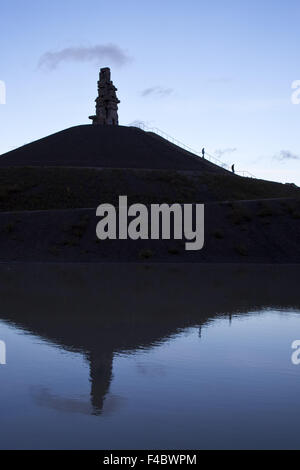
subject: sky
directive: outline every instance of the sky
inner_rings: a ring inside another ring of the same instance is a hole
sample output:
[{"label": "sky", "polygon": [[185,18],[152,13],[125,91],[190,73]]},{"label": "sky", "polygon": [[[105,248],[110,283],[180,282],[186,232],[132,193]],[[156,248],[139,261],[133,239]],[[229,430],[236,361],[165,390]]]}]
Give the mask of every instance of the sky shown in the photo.
[{"label": "sky", "polygon": [[205,147],[208,152],[230,165],[234,163],[237,171],[249,171],[258,178],[300,184],[300,83],[299,24],[300,4],[298,0],[183,0],[146,1],[126,0],[105,1],[99,0],[14,0],[0,2],[0,154],[50,134],[72,126],[90,123],[88,117],[94,113],[99,67],[111,67],[113,84],[118,87],[120,125],[129,125],[140,120],[150,127],[156,127],[198,151]]}]

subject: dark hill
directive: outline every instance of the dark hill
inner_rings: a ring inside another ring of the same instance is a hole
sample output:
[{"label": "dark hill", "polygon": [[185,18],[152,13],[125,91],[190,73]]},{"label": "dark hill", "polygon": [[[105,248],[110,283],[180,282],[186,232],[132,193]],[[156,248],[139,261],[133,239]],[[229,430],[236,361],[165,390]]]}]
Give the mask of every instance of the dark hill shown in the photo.
[{"label": "dark hill", "polygon": [[5,154],[0,157],[0,166],[4,167],[13,166],[62,166],[85,167],[112,168],[157,169],[180,170],[194,170],[217,173],[228,173],[227,171],[186,151],[162,138],[157,138],[152,134],[134,127],[81,125],[64,130],[41,139],[16,149]]},{"label": "dark hill", "polygon": [[[248,178],[243,178],[190,153],[158,136],[133,127],[84,125],[67,129],[19,148],[0,157],[0,261],[77,262],[162,262],[239,263],[299,263],[300,217],[300,190],[295,186]],[[100,203],[111,203],[117,206],[119,195],[128,195],[128,203],[205,203],[205,248],[198,252],[186,252],[183,240],[110,240],[100,243],[96,238],[95,228],[97,223],[96,208]]]}]

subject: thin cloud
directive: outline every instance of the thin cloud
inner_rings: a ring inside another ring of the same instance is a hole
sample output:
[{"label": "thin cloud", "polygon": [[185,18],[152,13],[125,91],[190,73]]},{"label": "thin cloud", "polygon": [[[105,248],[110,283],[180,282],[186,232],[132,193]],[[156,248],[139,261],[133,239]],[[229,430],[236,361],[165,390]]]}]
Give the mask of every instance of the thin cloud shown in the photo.
[{"label": "thin cloud", "polygon": [[283,150],[278,153],[279,154],[274,155],[273,159],[281,161],[294,160],[300,160],[300,156],[292,153],[292,152],[285,150]]},{"label": "thin cloud", "polygon": [[219,158],[220,158],[226,154],[231,154],[237,151],[237,148],[227,148],[223,149],[219,149],[215,151],[215,155]]},{"label": "thin cloud", "polygon": [[125,65],[131,61],[131,59],[125,51],[115,44],[107,44],[105,45],[97,45],[89,47],[74,47],[66,48],[56,52],[52,52],[48,51],[41,56],[38,64],[39,68],[44,68],[50,70],[56,69],[62,62],[110,62],[117,66],[121,66]]},{"label": "thin cloud", "polygon": [[139,374],[143,375],[147,375],[153,377],[165,377],[167,374],[167,369],[162,365],[155,365],[149,366],[143,363],[138,363],[137,366],[137,370]]},{"label": "thin cloud", "polygon": [[89,401],[79,399],[59,397],[51,393],[47,388],[39,387],[34,387],[31,389],[31,393],[36,403],[41,406],[53,409],[60,411],[71,413],[79,413],[83,414],[88,415],[92,414],[93,410],[91,405]]},{"label": "thin cloud", "polygon": [[214,83],[219,84],[226,83],[230,83],[234,80],[230,77],[214,77],[216,78],[211,78],[206,81],[209,83]]},{"label": "thin cloud", "polygon": [[144,97],[147,97],[151,95],[158,97],[164,97],[169,95],[173,93],[174,90],[171,88],[165,88],[158,86],[153,86],[155,87],[148,88],[142,91],[141,95]]},{"label": "thin cloud", "polygon": [[112,395],[107,396],[105,399],[102,412],[101,414],[104,416],[110,416],[117,412],[124,406],[126,402],[126,398],[116,395],[110,394]]},{"label": "thin cloud", "polygon": [[94,409],[89,400],[85,400],[80,398],[76,398],[60,397],[53,394],[46,388],[40,387],[32,387],[31,393],[36,403],[40,406],[49,408],[60,412],[71,413],[78,413],[86,415],[99,414],[106,416],[111,415],[119,410],[124,404],[126,399],[117,395],[110,395],[106,397],[103,406],[102,410]]}]

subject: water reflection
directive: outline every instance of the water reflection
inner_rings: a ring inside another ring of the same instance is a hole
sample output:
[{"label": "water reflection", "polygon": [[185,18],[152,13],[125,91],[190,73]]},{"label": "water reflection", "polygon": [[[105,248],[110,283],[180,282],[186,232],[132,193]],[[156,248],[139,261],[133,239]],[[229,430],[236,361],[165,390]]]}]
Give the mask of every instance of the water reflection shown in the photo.
[{"label": "water reflection", "polygon": [[86,401],[74,398],[63,398],[53,394],[49,389],[41,387],[32,388],[32,396],[36,404],[40,406],[44,406],[58,411],[62,411],[72,413],[79,413],[89,415],[93,413],[93,409],[90,403]]},{"label": "water reflection", "polygon": [[[249,266],[157,265],[146,266],[138,265],[31,265],[23,266],[17,265],[0,265],[0,277],[1,319],[70,351],[83,353],[89,363],[91,387],[89,401],[84,398],[64,398],[57,395],[49,388],[35,388],[30,391],[37,405],[60,411],[89,415],[110,414],[122,407],[122,397],[108,394],[112,378],[113,357],[120,352],[149,348],[188,327],[197,326],[200,340],[205,325],[220,316],[227,316],[230,325],[234,315],[272,307],[285,309],[300,308],[298,285],[300,271],[298,266]],[[138,373],[152,377],[163,377],[166,371],[161,365],[150,369],[146,364],[138,364]]]}]

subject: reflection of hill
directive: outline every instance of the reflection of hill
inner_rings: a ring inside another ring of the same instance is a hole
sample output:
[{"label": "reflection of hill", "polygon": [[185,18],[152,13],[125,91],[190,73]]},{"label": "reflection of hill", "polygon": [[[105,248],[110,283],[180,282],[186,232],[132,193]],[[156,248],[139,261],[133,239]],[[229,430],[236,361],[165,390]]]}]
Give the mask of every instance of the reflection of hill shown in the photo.
[{"label": "reflection of hill", "polygon": [[298,292],[299,266],[249,266],[245,267],[224,265],[138,265],[112,264],[108,265],[0,265],[1,318],[59,345],[64,348],[83,352],[90,362],[91,378],[91,400],[94,412],[100,412],[111,381],[113,356],[117,351],[148,347],[183,328],[193,325],[200,325],[219,315],[230,315],[268,307],[300,307],[300,297]]}]

